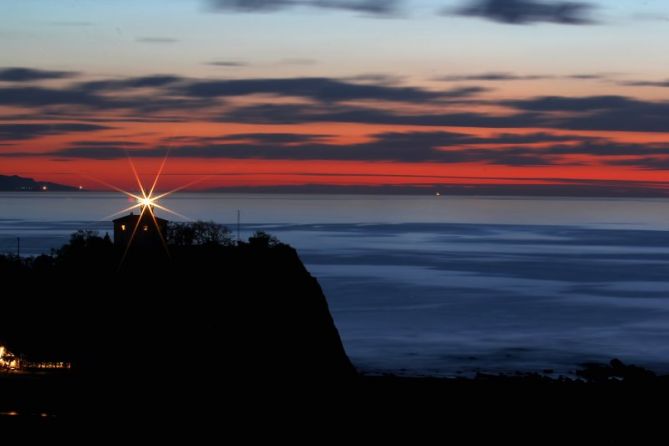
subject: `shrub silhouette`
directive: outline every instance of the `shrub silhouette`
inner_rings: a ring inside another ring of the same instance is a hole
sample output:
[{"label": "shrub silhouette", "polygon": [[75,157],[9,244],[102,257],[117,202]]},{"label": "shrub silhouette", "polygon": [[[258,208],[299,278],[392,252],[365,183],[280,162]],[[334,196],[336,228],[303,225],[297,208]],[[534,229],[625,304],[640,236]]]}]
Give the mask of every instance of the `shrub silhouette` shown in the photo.
[{"label": "shrub silhouette", "polygon": [[263,231],[255,231],[251,236],[248,241],[250,246],[256,248],[270,248],[277,247],[283,245],[278,238],[267,233]]},{"label": "shrub silhouette", "polygon": [[169,222],[167,230],[167,243],[177,246],[210,245],[230,246],[234,244],[230,231],[226,226],[210,221],[198,221],[190,223],[183,223]]}]

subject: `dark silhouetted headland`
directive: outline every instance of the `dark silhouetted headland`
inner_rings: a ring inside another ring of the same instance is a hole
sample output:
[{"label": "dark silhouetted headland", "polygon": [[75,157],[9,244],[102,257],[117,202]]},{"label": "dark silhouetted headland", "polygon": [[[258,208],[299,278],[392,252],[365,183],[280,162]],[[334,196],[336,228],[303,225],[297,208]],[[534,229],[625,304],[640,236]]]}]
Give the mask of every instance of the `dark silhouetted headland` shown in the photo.
[{"label": "dark silhouetted headland", "polygon": [[[6,320],[0,330],[0,340],[13,351],[32,361],[68,361],[73,365],[67,379],[77,381],[72,393],[82,398],[68,397],[66,410],[76,411],[92,405],[113,406],[130,404],[135,408],[150,406],[164,407],[182,399],[194,404],[196,399],[227,399],[236,394],[250,394],[260,389],[334,385],[352,379],[356,373],[345,353],[320,286],[304,267],[295,250],[264,233],[257,233],[246,242],[233,243],[224,228],[214,224],[172,225],[169,232],[169,257],[161,246],[150,249],[132,245],[126,254],[124,246],[114,246],[110,238],[87,232],[74,233],[70,242],[53,255],[27,259],[0,256],[0,272],[5,290],[16,290],[3,293],[2,306]],[[87,401],[92,394],[95,402]]]},{"label": "dark silhouetted headland", "polygon": [[79,188],[69,186],[50,182],[43,182],[37,181],[31,178],[27,178],[14,175],[10,176],[0,175],[0,191],[79,191]]}]

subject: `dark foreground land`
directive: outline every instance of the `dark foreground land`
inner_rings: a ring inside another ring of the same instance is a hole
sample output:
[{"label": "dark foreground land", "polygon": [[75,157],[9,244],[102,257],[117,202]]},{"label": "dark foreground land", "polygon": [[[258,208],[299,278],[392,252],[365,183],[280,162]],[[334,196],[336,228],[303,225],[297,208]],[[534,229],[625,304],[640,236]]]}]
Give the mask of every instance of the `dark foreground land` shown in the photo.
[{"label": "dark foreground land", "polygon": [[553,379],[538,375],[508,376],[479,376],[474,379],[438,379],[359,375],[347,357],[318,282],[308,272],[293,249],[261,233],[246,243],[235,244],[216,238],[210,243],[172,243],[169,257],[161,250],[130,251],[127,256],[105,239],[89,234],[78,234],[56,254],[27,260],[0,256],[0,277],[6,290],[1,299],[0,344],[32,361],[68,361],[72,369],[47,373],[0,373],[0,423],[29,423],[39,426],[68,426],[94,423],[113,424],[119,430],[131,420],[157,420],[164,425],[169,420],[212,420],[214,426],[229,424],[238,418],[256,419],[269,410],[273,417],[291,417],[295,409],[310,415],[401,413],[410,414],[423,407],[455,408],[461,414],[526,398],[526,409],[575,394],[614,395],[666,392],[669,378],[618,362],[584,367],[578,379]]},{"label": "dark foreground land", "polygon": [[[598,381],[552,379],[539,376],[481,376],[470,379],[402,378],[390,376],[356,376],[341,380],[299,379],[279,379],[271,373],[257,374],[255,379],[230,380],[225,376],[212,376],[204,371],[175,376],[170,370],[163,374],[159,369],[154,378],[106,376],[97,381],[75,373],[37,376],[6,375],[0,378],[0,427],[27,429],[30,435],[23,438],[47,434],[52,438],[68,438],[93,431],[93,439],[102,432],[112,437],[129,438],[171,439],[173,435],[185,435],[191,442],[195,437],[205,442],[211,435],[265,437],[276,439],[280,432],[291,437],[296,434],[313,438],[312,429],[321,429],[322,435],[369,435],[393,438],[397,432],[415,432],[416,425],[446,435],[491,436],[528,434],[539,426],[549,426],[551,435],[599,428],[597,423],[604,423],[597,435],[609,435],[620,428],[633,429],[634,417],[639,416],[652,425],[662,421],[669,388],[668,378],[635,378],[605,377],[610,372],[605,372]],[[498,431],[495,425],[504,425],[506,430]]]}]

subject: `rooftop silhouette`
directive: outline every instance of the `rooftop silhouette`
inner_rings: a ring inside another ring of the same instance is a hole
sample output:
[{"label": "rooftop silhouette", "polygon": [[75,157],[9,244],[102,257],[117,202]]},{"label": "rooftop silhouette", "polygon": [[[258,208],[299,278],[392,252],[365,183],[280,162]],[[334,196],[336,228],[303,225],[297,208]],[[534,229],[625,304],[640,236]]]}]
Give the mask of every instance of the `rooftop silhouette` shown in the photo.
[{"label": "rooftop silhouette", "polygon": [[153,210],[147,211],[143,210],[138,216],[132,212],[125,216],[113,220],[114,234],[114,243],[117,248],[126,249],[133,245],[140,249],[154,249],[161,248],[166,242],[168,221],[154,215]]}]

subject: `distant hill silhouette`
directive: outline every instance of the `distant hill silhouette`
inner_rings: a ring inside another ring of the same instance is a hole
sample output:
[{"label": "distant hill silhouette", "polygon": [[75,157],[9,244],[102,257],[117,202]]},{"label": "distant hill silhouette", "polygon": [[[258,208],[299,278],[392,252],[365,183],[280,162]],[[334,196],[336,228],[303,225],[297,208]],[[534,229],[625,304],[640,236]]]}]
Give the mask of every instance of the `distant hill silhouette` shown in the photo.
[{"label": "distant hill silhouette", "polygon": [[60,184],[48,182],[43,182],[37,181],[31,178],[27,178],[14,175],[10,176],[0,175],[0,191],[42,191],[44,187],[52,191],[76,191],[78,188]]}]

